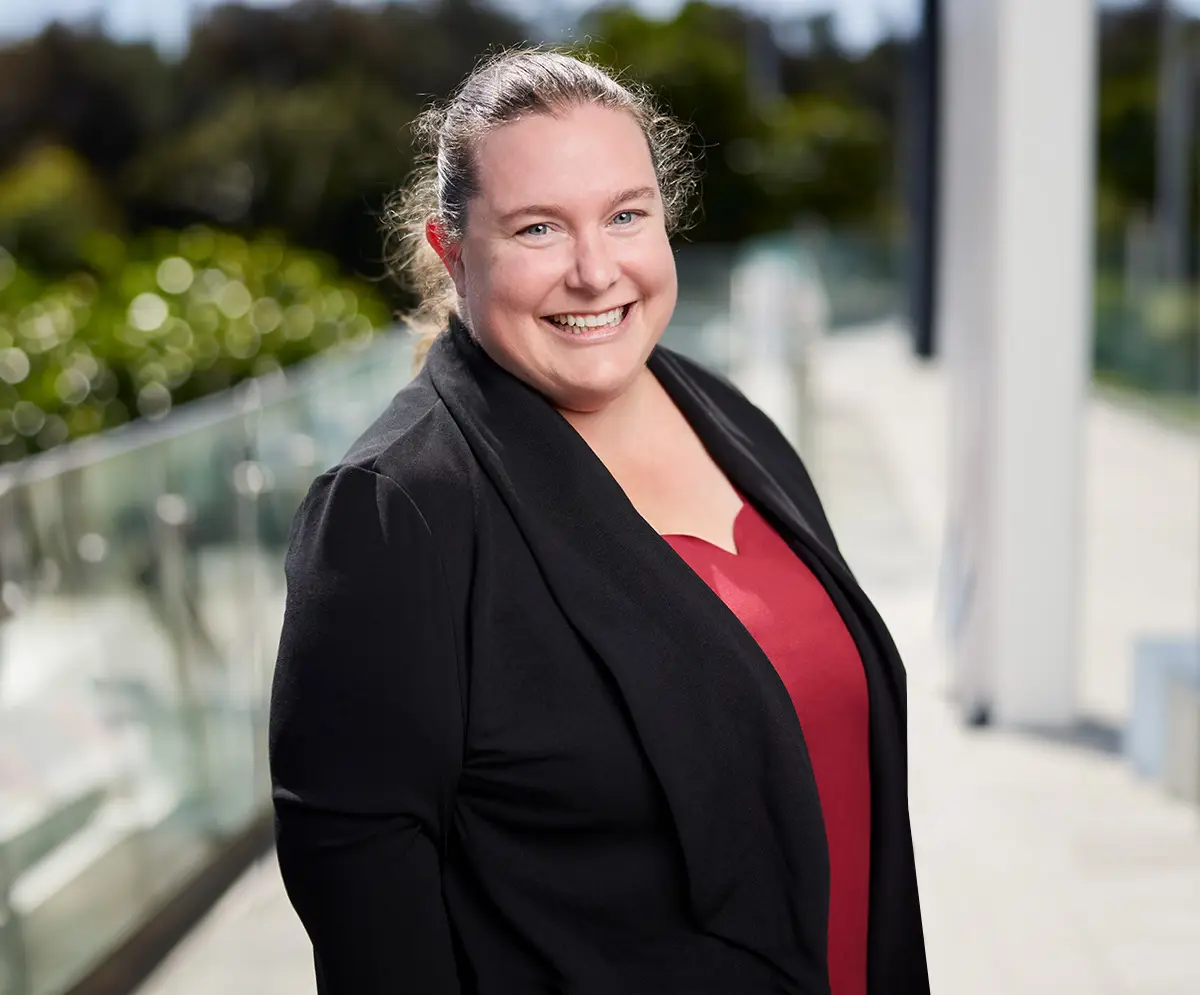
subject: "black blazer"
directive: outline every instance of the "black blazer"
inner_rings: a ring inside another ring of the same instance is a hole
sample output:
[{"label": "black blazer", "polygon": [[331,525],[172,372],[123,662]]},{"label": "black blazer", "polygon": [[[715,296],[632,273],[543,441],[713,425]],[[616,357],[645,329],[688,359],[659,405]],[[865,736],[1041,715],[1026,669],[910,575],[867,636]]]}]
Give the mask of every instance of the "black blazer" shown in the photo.
[{"label": "black blazer", "polygon": [[[325,995],[534,995],[541,992],[580,995],[827,995],[828,857],[816,786],[794,706],[770,662],[738,620],[637,512],[587,444],[541,395],[500,369],[456,322],[433,346],[426,365],[337,466],[317,479],[297,514],[287,561],[288,600],[273,689],[270,739],[279,860],[287,890],[313,942],[319,991]],[[826,586],[858,645],[869,685],[872,824],[869,995],[926,995],[928,984],[907,805],[904,672],[886,628],[846,568],[802,462],[769,419],[725,381],[660,346],[648,363],[723,470]]]}]

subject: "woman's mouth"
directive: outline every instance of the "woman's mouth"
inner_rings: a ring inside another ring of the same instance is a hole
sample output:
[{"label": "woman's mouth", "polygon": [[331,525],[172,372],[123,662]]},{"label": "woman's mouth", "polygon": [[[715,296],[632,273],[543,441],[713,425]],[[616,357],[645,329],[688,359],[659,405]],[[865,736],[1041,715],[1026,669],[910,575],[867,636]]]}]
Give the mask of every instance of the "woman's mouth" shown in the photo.
[{"label": "woman's mouth", "polygon": [[630,303],[602,312],[564,313],[546,316],[541,319],[561,335],[573,340],[591,342],[609,338],[625,326],[635,303]]}]

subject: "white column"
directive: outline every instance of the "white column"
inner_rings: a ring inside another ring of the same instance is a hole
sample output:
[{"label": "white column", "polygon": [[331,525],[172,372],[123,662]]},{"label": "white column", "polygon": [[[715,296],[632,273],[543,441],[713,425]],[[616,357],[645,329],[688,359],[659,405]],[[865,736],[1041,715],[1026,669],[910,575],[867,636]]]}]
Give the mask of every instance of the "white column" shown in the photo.
[{"label": "white column", "polygon": [[1082,409],[1090,366],[1092,237],[1091,210],[1094,182],[1095,0],[948,0],[943,5],[943,187],[939,269],[938,333],[950,371],[953,424],[944,601],[953,645],[955,691],[967,711],[982,709],[1004,724],[1064,725],[1075,715],[1082,468]]}]

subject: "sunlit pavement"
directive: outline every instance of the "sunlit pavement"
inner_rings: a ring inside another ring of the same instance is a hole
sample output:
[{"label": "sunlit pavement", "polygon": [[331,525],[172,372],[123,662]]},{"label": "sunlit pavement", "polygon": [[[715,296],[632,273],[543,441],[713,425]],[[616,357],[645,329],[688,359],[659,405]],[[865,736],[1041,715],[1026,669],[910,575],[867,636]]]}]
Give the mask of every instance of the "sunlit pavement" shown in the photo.
[{"label": "sunlit pavement", "polygon": [[[950,670],[936,619],[936,579],[944,511],[947,416],[943,373],[909,358],[899,330],[884,326],[820,343],[811,374],[813,404],[807,456],[847,558],[882,612],[903,652],[909,674],[910,796],[933,992],[942,995],[1190,995],[1200,992],[1200,813],[1134,777],[1121,756],[1081,744],[964,725],[945,691]],[[1195,629],[1200,566],[1200,462],[1195,439],[1095,401],[1087,413],[1088,467],[1081,702],[1087,714],[1105,723],[1120,723],[1128,706],[1130,638]],[[310,995],[314,990],[308,941],[287,903],[273,857],[252,868],[147,984],[139,995],[210,995],[215,991],[261,995]]]},{"label": "sunlit pavement", "polygon": [[[846,555],[889,623],[909,669],[910,797],[933,991],[939,995],[1190,995],[1200,992],[1200,813],[1134,777],[1120,755],[1005,731],[968,729],[946,697],[949,667],[935,614],[935,583],[944,512],[948,418],[944,374],[910,359],[896,330],[878,329],[822,343],[814,374],[816,418],[812,463]],[[1137,636],[1195,632],[1200,575],[1200,446],[1196,439],[1094,400],[1087,408],[1081,707],[1101,723],[1121,723],[1128,707],[1131,640]]]},{"label": "sunlit pavement", "polygon": [[140,995],[315,995],[311,950],[306,936],[285,895],[273,852],[249,870],[212,910],[208,916],[171,955],[140,990]]}]

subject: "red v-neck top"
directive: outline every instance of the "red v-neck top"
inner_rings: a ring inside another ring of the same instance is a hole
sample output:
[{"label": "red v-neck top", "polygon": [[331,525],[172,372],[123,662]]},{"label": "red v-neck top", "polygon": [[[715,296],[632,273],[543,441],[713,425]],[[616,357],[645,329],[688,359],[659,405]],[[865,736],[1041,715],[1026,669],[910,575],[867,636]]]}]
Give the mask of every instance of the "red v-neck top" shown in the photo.
[{"label": "red v-neck top", "polygon": [[815,775],[828,841],[831,882],[828,947],[831,995],[866,995],[870,846],[870,783],[867,685],[861,659],[846,626],[822,584],[747,501],[734,522],[736,555],[693,535],[668,535],[663,537],[737,616],[776,668],[794,703]]}]

